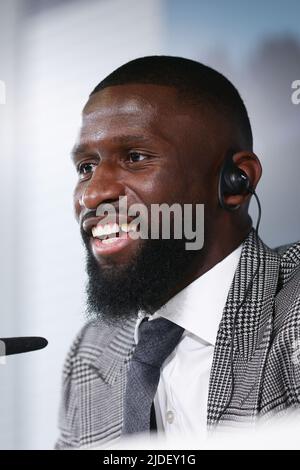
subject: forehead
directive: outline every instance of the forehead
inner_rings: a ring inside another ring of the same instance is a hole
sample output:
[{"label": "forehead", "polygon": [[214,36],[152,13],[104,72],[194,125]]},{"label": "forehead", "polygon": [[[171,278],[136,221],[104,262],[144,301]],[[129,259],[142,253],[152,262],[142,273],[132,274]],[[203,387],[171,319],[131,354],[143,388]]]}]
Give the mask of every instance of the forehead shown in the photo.
[{"label": "forehead", "polygon": [[177,90],[173,87],[148,84],[130,84],[126,85],[119,85],[107,87],[91,96],[84,108],[82,116],[86,117],[97,114],[100,115],[110,115],[114,113],[123,114],[133,114],[140,112],[150,113],[159,109],[161,112],[166,113],[179,107]]},{"label": "forehead", "polygon": [[134,130],[163,136],[166,138],[171,138],[185,127],[185,122],[189,127],[191,124],[193,112],[192,108],[181,104],[176,89],[172,87],[146,84],[132,84],[128,85],[121,85],[108,87],[91,96],[84,108],[82,115],[82,120],[81,137],[89,139],[99,139],[104,136],[116,134]]}]

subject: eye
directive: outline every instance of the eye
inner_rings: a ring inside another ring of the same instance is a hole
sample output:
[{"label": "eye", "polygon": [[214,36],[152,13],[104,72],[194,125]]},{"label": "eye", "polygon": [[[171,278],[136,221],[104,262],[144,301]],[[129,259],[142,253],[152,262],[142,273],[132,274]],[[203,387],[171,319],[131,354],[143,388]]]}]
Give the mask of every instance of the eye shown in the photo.
[{"label": "eye", "polygon": [[82,177],[88,174],[93,172],[95,166],[93,163],[87,162],[85,163],[81,163],[83,164],[78,165],[77,170],[78,174]]},{"label": "eye", "polygon": [[135,163],[140,162],[146,159],[147,158],[146,156],[141,154],[138,152],[130,152],[129,155],[129,159],[130,163]]}]

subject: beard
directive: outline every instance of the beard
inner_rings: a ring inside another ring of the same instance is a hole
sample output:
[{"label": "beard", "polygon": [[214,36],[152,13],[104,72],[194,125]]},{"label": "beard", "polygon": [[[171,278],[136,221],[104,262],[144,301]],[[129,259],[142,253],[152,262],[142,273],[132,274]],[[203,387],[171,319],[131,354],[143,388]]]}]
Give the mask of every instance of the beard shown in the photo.
[{"label": "beard", "polygon": [[146,314],[151,315],[165,303],[172,295],[176,291],[176,287],[184,278],[195,257],[195,251],[185,249],[186,239],[143,239],[135,255],[126,266],[113,264],[109,267],[103,268],[97,262],[90,248],[88,235],[84,231],[80,231],[86,250],[86,270],[88,278],[86,289],[87,317],[91,320],[102,320],[109,324],[119,324],[137,316],[138,312],[142,311]]}]

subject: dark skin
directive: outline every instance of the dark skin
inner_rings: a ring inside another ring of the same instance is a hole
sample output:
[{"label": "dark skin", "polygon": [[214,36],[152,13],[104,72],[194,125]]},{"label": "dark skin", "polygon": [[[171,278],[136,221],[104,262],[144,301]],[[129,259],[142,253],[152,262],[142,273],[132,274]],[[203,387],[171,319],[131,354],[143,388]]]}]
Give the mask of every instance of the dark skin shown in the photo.
[{"label": "dark skin", "polygon": [[[261,165],[256,155],[243,147],[243,140],[230,121],[212,110],[183,103],[174,87],[145,84],[130,84],[109,87],[93,95],[85,105],[79,138],[73,152],[74,163],[79,171],[79,177],[74,193],[74,204],[76,217],[80,224],[83,216],[90,210],[96,210],[99,205],[108,202],[117,205],[120,196],[128,196],[128,206],[134,203],[143,203],[149,208],[152,203],[205,203],[205,231],[204,248],[198,251],[189,270],[174,291],[174,295],[214,266],[240,245],[251,229],[251,220],[248,214],[249,195],[225,196],[225,203],[242,206],[235,212],[223,210],[218,204],[217,188],[220,168],[227,151],[232,147],[240,149],[233,157],[234,162],[246,173],[255,189],[261,175]],[[133,241],[126,248],[111,256],[94,255],[100,267],[108,268],[116,264],[127,265],[136,251],[146,240],[138,239]]]}]

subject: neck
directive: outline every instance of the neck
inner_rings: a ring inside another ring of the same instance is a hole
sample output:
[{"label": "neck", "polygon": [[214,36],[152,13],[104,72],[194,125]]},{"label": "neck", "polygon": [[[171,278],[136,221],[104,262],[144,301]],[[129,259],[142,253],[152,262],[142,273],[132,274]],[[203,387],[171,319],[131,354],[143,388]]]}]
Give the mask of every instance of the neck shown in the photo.
[{"label": "neck", "polygon": [[205,237],[204,246],[199,252],[198,256],[195,256],[194,262],[190,264],[189,268],[185,273],[184,277],[168,294],[161,304],[161,306],[190,284],[195,280],[200,277],[211,269],[225,258],[237,248],[238,248],[248,235],[252,226],[251,221],[241,230],[233,230],[232,233],[224,231],[223,237],[220,241],[220,235],[223,231],[219,230],[217,231],[218,235],[214,235],[211,233]]}]

